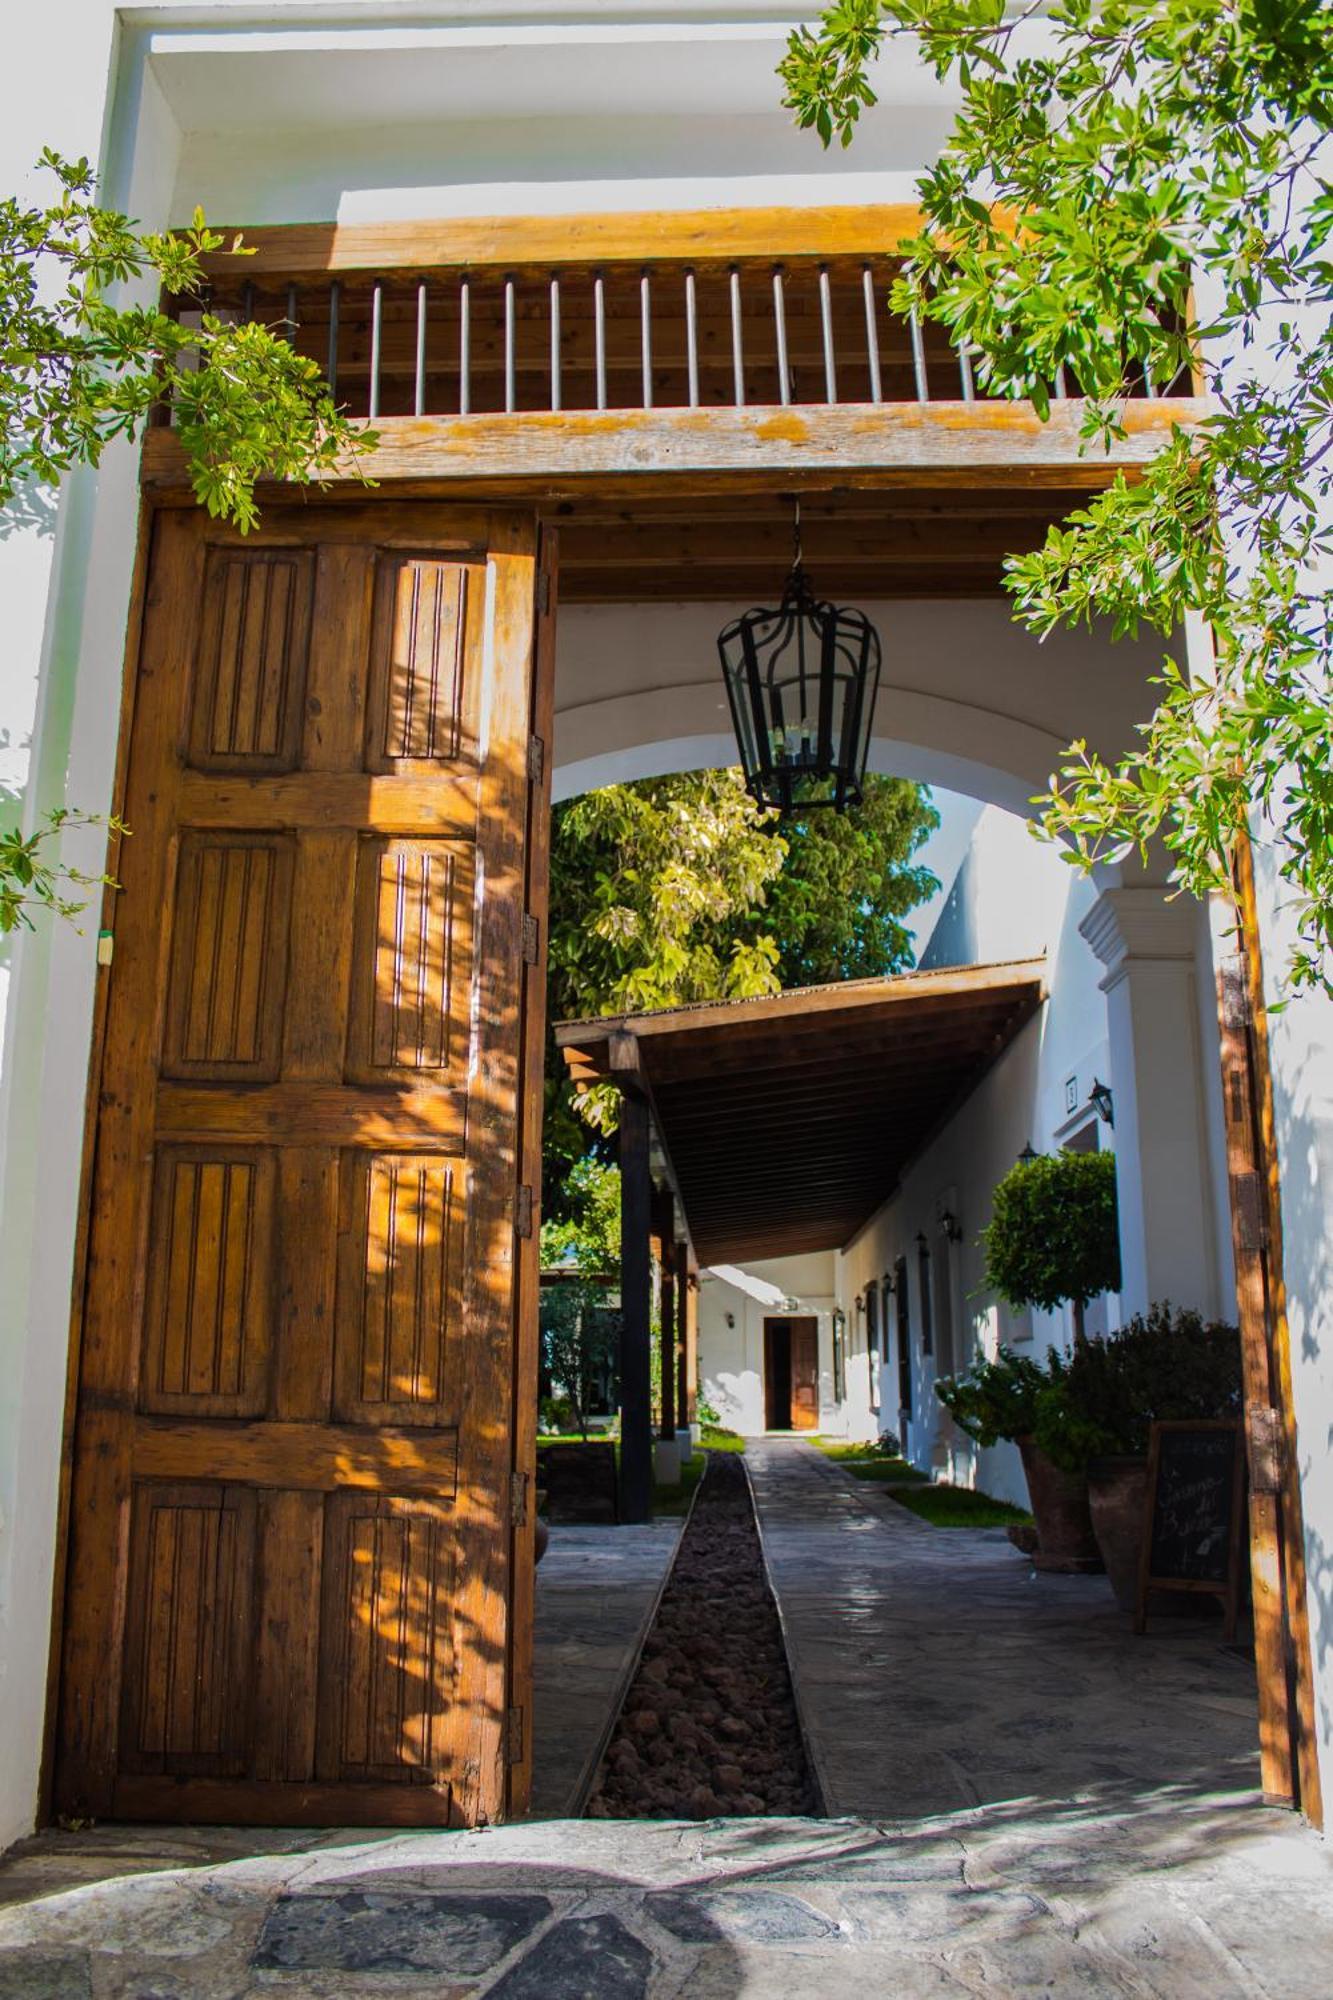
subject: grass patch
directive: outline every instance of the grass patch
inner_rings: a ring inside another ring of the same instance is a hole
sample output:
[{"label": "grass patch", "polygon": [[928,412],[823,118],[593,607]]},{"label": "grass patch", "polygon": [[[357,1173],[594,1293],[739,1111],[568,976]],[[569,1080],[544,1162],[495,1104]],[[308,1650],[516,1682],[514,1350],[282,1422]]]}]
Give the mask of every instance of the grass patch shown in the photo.
[{"label": "grass patch", "polygon": [[706,1462],[704,1450],[699,1450],[682,1464],[680,1481],[672,1484],[654,1484],[653,1509],[655,1517],[682,1517],[687,1513],[694,1493],[703,1475]]},{"label": "grass patch", "polygon": [[814,1436],[806,1440],[825,1456],[837,1462],[855,1462],[890,1459],[896,1463],[901,1462],[895,1454],[891,1454],[877,1441],[866,1441],[848,1442],[844,1440]]},{"label": "grass patch", "polygon": [[929,1484],[928,1475],[899,1457],[883,1457],[860,1461],[845,1460],[841,1462],[844,1470],[860,1480],[898,1484]]},{"label": "grass patch", "polygon": [[950,1528],[960,1527],[983,1528],[1031,1522],[1032,1516],[1020,1508],[996,1499],[984,1493],[943,1484],[924,1483],[904,1487],[891,1495],[900,1504],[935,1527]]},{"label": "grass patch", "polygon": [[702,1428],[702,1446],[704,1450],[710,1450],[737,1453],[744,1453],[746,1442],[743,1436],[725,1427],[705,1424]]}]

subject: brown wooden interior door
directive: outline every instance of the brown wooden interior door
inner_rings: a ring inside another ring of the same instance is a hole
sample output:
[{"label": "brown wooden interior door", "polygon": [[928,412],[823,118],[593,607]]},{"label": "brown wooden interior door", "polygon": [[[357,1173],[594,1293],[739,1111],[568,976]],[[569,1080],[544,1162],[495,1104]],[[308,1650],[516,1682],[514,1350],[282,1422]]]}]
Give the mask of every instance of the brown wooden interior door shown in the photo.
[{"label": "brown wooden interior door", "polygon": [[819,1408],[817,1322],[811,1316],[791,1320],[791,1368],[792,1390],[791,1420],[793,1429],[814,1429],[818,1427]]},{"label": "brown wooden interior door", "polygon": [[515,1471],[528,1472],[532,1421],[516,1417],[516,1273],[526,1155],[518,1118],[540,1032],[541,980],[524,976],[545,853],[533,860],[533,728],[538,584],[535,521],[521,515],[379,500],[373,506],[272,509],[247,541],[190,510],[162,512],[154,528],[128,760],[125,843],[99,1105],[76,1429],[57,1768],[58,1807],[113,1818],[472,1825],[502,1816],[527,1668],[510,1627],[515,1568],[531,1558],[527,1534],[511,1532]]}]

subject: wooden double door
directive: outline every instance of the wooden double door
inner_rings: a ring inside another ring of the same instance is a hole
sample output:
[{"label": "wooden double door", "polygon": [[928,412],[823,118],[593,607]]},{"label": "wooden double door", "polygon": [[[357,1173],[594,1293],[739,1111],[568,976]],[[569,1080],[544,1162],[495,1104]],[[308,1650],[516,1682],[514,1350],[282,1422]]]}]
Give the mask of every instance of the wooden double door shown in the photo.
[{"label": "wooden double door", "polygon": [[536,1291],[534,1195],[539,1154],[551,564],[530,516],[388,501],[271,510],[247,540],[189,510],[162,511],[153,525],[129,734],[122,855],[98,1100],[74,1445],[55,1783],[57,1810],[112,1818],[476,1825],[523,1807],[527,1770]]}]

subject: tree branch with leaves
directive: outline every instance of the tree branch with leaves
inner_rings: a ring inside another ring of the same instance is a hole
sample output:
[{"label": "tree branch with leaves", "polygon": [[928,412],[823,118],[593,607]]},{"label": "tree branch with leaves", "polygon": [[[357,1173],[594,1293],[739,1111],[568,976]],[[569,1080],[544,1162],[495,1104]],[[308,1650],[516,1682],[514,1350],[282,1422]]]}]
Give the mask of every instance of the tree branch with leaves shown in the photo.
[{"label": "tree branch with leaves", "polygon": [[1084,868],[1163,840],[1181,884],[1196,895],[1227,888],[1237,828],[1274,840],[1299,937],[1287,970],[1291,985],[1333,991],[1333,743],[1328,566],[1333,559],[1333,212],[1329,136],[1333,118],[1333,13],[1318,0],[1071,0],[1009,10],[1002,0],[845,0],[792,38],[780,74],[799,123],[846,145],[874,96],[872,66],[887,37],[908,37],[962,97],[949,145],[918,184],[923,228],[908,244],[892,303],[939,321],[970,348],[983,387],[1030,401],[1044,418],[1059,369],[1085,399],[1082,428],[1089,453],[1123,437],[1126,397],[1145,386],[1159,393],[1196,370],[1212,402],[1199,424],[1178,427],[1137,479],[1116,482],[1006,569],[1017,617],[1036,633],[1108,618],[1116,633],[1175,632],[1195,613],[1212,627],[1215,660],[1193,681],[1168,657],[1139,743],[1113,763],[1075,742],[1041,800],[1043,830]]},{"label": "tree branch with leaves", "polygon": [[[95,179],[87,161],[69,162],[48,149],[38,164],[54,177],[59,193],[45,206],[0,200],[0,511],[31,489],[54,486],[77,465],[97,466],[113,441],[138,437],[156,407],[169,404],[196,498],[210,513],[248,532],[257,522],[256,486],[262,480],[314,483],[348,463],[362,472],[376,434],[343,415],[313,359],[300,355],[282,330],[209,312],[204,260],[220,251],[246,256],[244,242],[209,229],[200,210],[187,230],[144,233],[128,218],[95,202]],[[110,883],[61,863],[58,850],[64,828],[103,822],[69,809],[54,809],[27,835],[17,823],[0,826],[0,932],[30,926],[35,910],[73,918],[87,905],[68,891]],[[198,306],[176,319],[160,305],[115,304],[116,289],[143,281]]]}]

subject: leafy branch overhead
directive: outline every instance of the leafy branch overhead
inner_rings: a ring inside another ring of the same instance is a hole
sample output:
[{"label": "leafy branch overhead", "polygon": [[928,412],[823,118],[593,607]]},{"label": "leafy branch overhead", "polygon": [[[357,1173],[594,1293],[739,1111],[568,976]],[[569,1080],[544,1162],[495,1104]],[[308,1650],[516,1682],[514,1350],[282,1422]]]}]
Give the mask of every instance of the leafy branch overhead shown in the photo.
[{"label": "leafy branch overhead", "polygon": [[[358,463],[376,437],[341,414],[317,366],[274,327],[231,320],[207,311],[203,258],[223,250],[248,255],[239,237],[228,243],[197,210],[191,228],[167,234],[139,231],[129,218],[97,205],[88,161],[70,163],[48,149],[41,162],[59,181],[60,198],[46,207],[25,206],[13,197],[0,202],[0,508],[30,483],[53,484],[77,464],[96,465],[113,439],[138,436],[155,404],[169,399],[196,496],[209,512],[247,530],[258,520],[254,489],[260,480],[318,481],[340,461]],[[200,302],[182,321],[153,305],[117,305],[110,296],[120,285],[153,280],[164,293]]]},{"label": "leafy branch overhead", "polygon": [[971,347],[980,380],[1047,413],[1057,369],[1085,400],[1083,427],[1089,451],[1123,435],[1124,399],[1136,385],[1162,390],[1197,368],[1213,409],[1188,435],[1179,426],[1135,483],[1120,479],[1007,569],[1018,617],[1036,632],[1106,617],[1120,634],[1142,625],[1172,634],[1194,613],[1213,628],[1215,662],[1193,682],[1168,658],[1140,742],[1114,765],[1076,742],[1042,801],[1045,831],[1085,867],[1164,839],[1182,884],[1198,895],[1226,885],[1235,832],[1248,815],[1257,837],[1280,836],[1279,859],[1298,933],[1289,971],[1293,983],[1333,990],[1333,752],[1328,565],[1333,558],[1333,206],[1329,137],[1333,114],[1333,13],[1323,0],[1064,0],[1010,11],[1001,0],[845,0],[792,38],[780,74],[799,123],[845,145],[874,97],[872,71],[886,37],[906,36],[962,97],[950,141],[918,185],[924,227],[910,244],[894,302],[939,320]]}]

